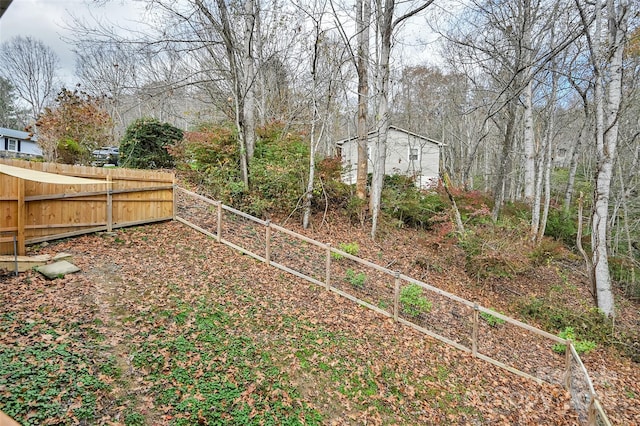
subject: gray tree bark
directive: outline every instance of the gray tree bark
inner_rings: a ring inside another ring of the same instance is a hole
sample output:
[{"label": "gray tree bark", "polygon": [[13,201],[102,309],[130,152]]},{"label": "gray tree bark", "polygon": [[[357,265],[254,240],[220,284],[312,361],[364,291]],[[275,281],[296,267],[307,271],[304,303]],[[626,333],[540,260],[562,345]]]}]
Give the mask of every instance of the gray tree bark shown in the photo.
[{"label": "gray tree bark", "polygon": [[594,193],[594,203],[592,213],[592,258],[594,279],[596,287],[596,298],[598,307],[606,316],[614,316],[615,308],[608,261],[608,226],[610,190],[618,140],[619,115],[622,95],[623,56],[628,27],[628,20],[630,12],[630,2],[626,0],[605,0],[605,4],[600,0],[596,0],[594,8],[594,29],[592,33],[591,21],[587,16],[587,7],[578,0],[575,0],[580,12],[588,42],[595,79],[595,130],[597,165]]}]

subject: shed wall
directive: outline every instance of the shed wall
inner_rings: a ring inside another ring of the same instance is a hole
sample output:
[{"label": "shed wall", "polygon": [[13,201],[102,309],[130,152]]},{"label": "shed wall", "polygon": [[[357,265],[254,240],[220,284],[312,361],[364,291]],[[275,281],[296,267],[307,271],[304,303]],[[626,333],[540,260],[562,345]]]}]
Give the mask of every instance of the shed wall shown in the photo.
[{"label": "shed wall", "polygon": [[[426,188],[434,184],[439,178],[440,149],[437,144],[416,136],[390,128],[387,145],[387,154],[385,164],[385,174],[390,175],[398,174],[415,177],[417,187]],[[357,152],[357,140],[353,139],[344,142],[341,151],[343,170],[343,182],[351,184],[356,184]],[[375,158],[375,140],[371,137],[368,142],[369,150],[368,172],[373,171],[373,164],[372,157]],[[411,149],[417,149],[418,160],[410,158]]]}]

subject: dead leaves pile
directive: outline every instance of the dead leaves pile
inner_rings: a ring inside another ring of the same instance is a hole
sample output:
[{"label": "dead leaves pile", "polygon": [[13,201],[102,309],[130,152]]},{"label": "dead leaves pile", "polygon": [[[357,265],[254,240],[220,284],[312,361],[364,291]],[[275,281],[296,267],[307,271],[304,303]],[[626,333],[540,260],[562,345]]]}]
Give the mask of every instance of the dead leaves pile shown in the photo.
[{"label": "dead leaves pile", "polygon": [[[220,382],[236,386],[238,393],[219,417],[234,422],[235,408],[246,408],[247,424],[258,423],[269,413],[278,413],[291,424],[573,424],[579,422],[569,403],[569,394],[556,386],[534,384],[424,336],[309,283],[254,261],[176,222],[118,231],[115,236],[93,235],[62,241],[39,252],[66,251],[74,254],[74,261],[84,272],[60,280],[46,281],[32,274],[1,278],[0,290],[3,331],[0,348],[17,352],[35,344],[68,344],[69,351],[80,355],[87,374],[106,386],[91,391],[96,403],[74,408],[68,399],[66,415],[83,406],[92,409],[92,424],[212,424],[215,413],[207,411],[205,403],[216,395],[205,391],[198,380],[215,372]],[[224,314],[229,319],[217,324],[223,346],[239,348],[233,342],[245,341],[246,349],[218,351],[206,360],[210,346],[202,340],[205,307]],[[622,401],[610,418],[622,424],[631,424],[633,404]],[[640,395],[640,390],[625,378],[638,373],[629,369],[615,377],[630,395]],[[7,393],[7,385],[0,381],[0,406],[18,399]],[[56,420],[65,425],[87,420],[61,415]],[[30,321],[46,325],[25,333],[20,327]],[[145,363],[142,354],[159,357]],[[191,412],[184,411],[188,404],[201,409]],[[170,396],[164,390],[176,388],[180,392]],[[181,354],[190,355],[183,360],[171,361]],[[178,366],[188,375],[177,377]],[[19,420],[28,422],[28,411]]]}]

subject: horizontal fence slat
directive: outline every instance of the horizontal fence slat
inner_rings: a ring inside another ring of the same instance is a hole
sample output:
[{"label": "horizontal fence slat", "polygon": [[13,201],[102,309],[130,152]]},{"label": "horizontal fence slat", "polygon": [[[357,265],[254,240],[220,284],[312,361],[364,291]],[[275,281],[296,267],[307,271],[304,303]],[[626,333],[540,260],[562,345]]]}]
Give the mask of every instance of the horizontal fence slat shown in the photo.
[{"label": "horizontal fence slat", "polygon": [[102,225],[106,226],[106,222],[91,222],[89,223],[78,223],[56,224],[47,224],[29,225],[25,225],[25,229],[39,229],[60,228],[71,228],[84,227],[95,226],[97,225],[102,226]]},{"label": "horizontal fence slat", "polygon": [[562,344],[566,344],[567,340],[565,339],[524,323],[515,319],[487,308],[478,305],[478,310],[482,312],[486,313],[510,323],[526,330],[540,335],[554,341]]},{"label": "horizontal fence slat", "polygon": [[204,229],[196,225],[181,217],[177,216],[174,219],[212,238],[217,238],[216,234],[215,234]]},{"label": "horizontal fence slat", "polygon": [[220,202],[211,199],[203,196],[194,192],[190,191],[180,187],[176,188],[176,189],[189,195],[199,199],[205,202],[216,206],[220,204]]},{"label": "horizontal fence slat", "polygon": [[119,228],[135,226],[143,225],[147,224],[173,220],[173,216],[168,216],[159,218],[151,219],[147,219],[135,221],[119,222],[114,222],[113,228]]},{"label": "horizontal fence slat", "polygon": [[295,237],[313,245],[320,247],[320,248],[327,249],[328,245],[317,241],[295,232],[287,229],[275,224],[268,225],[273,229],[288,235]]},{"label": "horizontal fence slat", "polygon": [[77,231],[68,232],[33,238],[26,239],[25,244],[35,244],[47,241],[71,237],[78,236],[91,233],[104,231],[108,230],[106,226],[101,226]]},{"label": "horizontal fence slat", "polygon": [[252,252],[241,247],[229,241],[222,238],[220,241],[226,245],[235,249],[245,254],[255,258],[263,262],[267,262],[265,258]]},{"label": "horizontal fence slat", "polygon": [[172,190],[173,188],[172,184],[167,186],[142,187],[115,189],[111,190],[111,193],[115,195],[115,194],[145,192],[149,191]]},{"label": "horizontal fence slat", "polygon": [[340,255],[345,258],[352,260],[358,263],[394,277],[396,276],[396,272],[389,269],[381,266],[369,261],[355,256],[338,249],[331,247],[330,249],[332,253],[336,253]]},{"label": "horizontal fence slat", "polygon": [[72,193],[63,193],[42,195],[30,196],[25,196],[25,202],[36,201],[52,200],[63,199],[70,199],[82,197],[87,197],[97,195],[106,195],[108,191],[104,190],[105,191],[95,191]]},{"label": "horizontal fence slat", "polygon": [[[378,307],[360,299],[335,287],[331,286],[328,288],[333,292],[342,296],[362,306],[364,306],[377,312],[390,318],[394,316],[390,313]],[[320,285],[325,286],[324,282]]]},{"label": "horizontal fence slat", "polygon": [[267,223],[267,222],[261,219],[255,217],[246,213],[240,211],[228,206],[222,204],[222,208],[226,211],[233,213],[248,220],[258,223],[266,227]]},{"label": "horizontal fence slat", "polygon": [[131,203],[148,202],[161,203],[168,202],[173,203],[173,199],[156,199],[152,198],[138,199],[123,199],[115,198],[115,196],[112,200],[113,203]]}]

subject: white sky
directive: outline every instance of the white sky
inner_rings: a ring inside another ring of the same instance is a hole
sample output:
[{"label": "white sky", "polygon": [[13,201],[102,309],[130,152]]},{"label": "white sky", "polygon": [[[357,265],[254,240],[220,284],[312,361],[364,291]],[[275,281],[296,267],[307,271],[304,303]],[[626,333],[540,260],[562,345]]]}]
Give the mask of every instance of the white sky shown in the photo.
[{"label": "white sky", "polygon": [[101,19],[106,19],[113,22],[123,22],[128,19],[134,19],[137,15],[136,8],[133,2],[124,0],[113,0],[101,7],[90,0],[14,0],[0,19],[0,42],[6,41],[16,36],[29,36],[42,41],[56,52],[60,59],[60,75],[66,84],[72,85],[77,81],[74,76],[75,64],[75,58],[71,47],[60,38],[69,35],[69,31],[64,28],[71,20],[71,16],[82,17],[94,16]]},{"label": "white sky", "polygon": [[[65,27],[72,21],[72,16],[92,20],[92,16],[102,21],[107,21],[121,24],[125,27],[129,27],[142,13],[140,9],[140,3],[129,0],[108,0],[105,5],[101,5],[91,0],[14,0],[8,9],[0,19],[0,42],[6,41],[15,36],[29,36],[42,41],[56,52],[60,59],[60,76],[69,88],[78,81],[74,76],[75,64],[75,57],[71,47],[62,38],[71,34]],[[395,46],[396,58],[401,58],[402,63],[409,65],[426,62],[438,63],[432,44],[415,46]],[[412,35],[411,40],[417,38],[425,41],[434,42],[435,36],[427,30],[424,16],[418,16],[409,20],[403,31]]]}]

